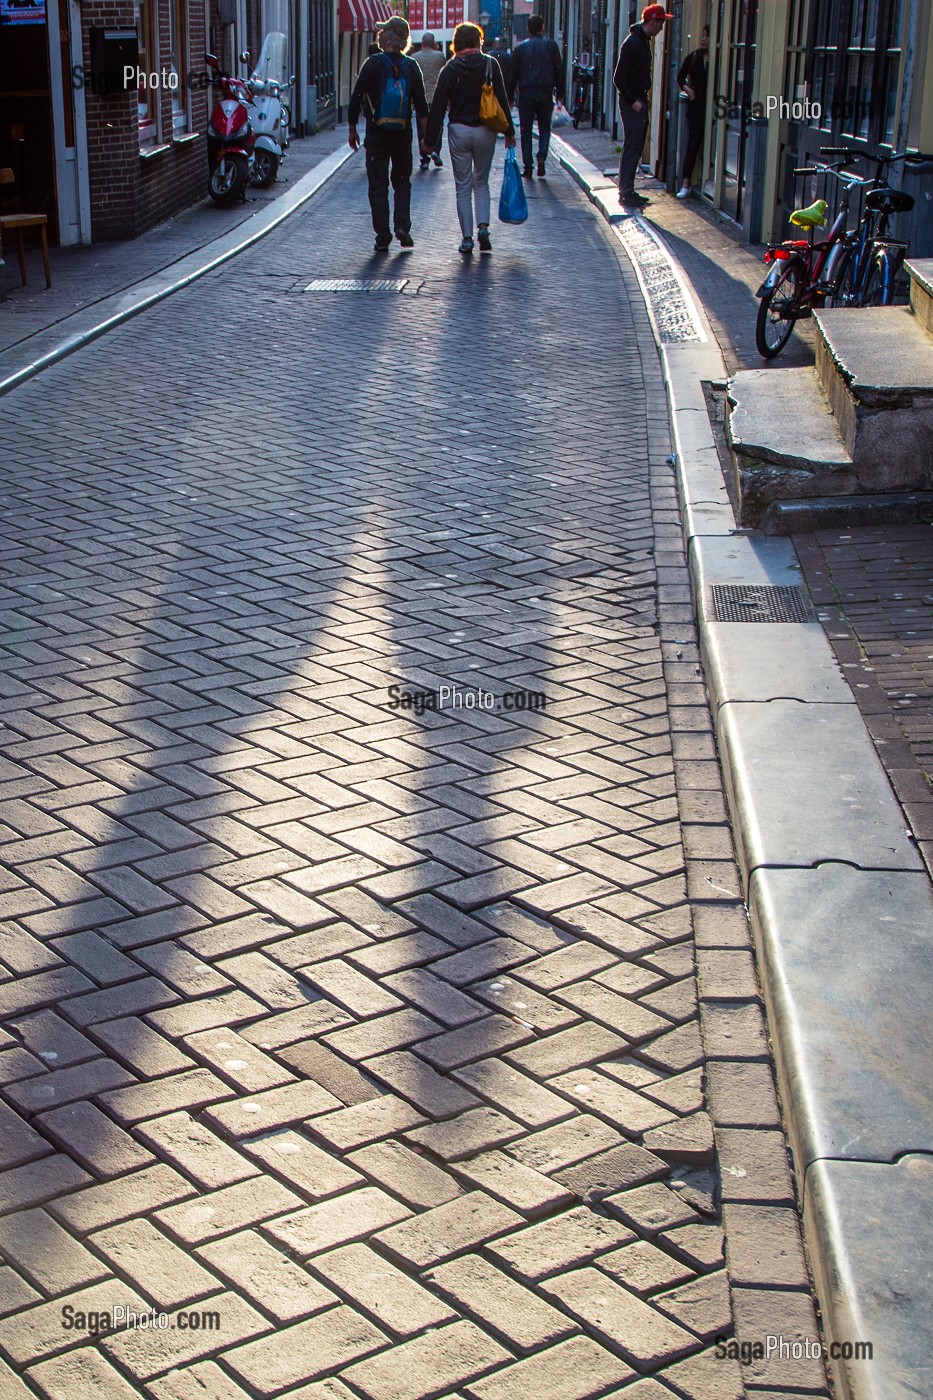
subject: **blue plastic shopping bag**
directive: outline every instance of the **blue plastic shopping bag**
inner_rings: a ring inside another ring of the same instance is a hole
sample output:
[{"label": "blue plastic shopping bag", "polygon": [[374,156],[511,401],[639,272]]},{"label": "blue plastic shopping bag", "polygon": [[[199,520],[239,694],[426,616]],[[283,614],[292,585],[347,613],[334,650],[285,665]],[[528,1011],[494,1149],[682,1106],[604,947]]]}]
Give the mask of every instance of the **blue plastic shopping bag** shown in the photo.
[{"label": "blue plastic shopping bag", "polygon": [[528,216],[528,208],[514,147],[506,148],[504,176],[498,211],[499,220],[506,223],[517,224],[524,222]]}]

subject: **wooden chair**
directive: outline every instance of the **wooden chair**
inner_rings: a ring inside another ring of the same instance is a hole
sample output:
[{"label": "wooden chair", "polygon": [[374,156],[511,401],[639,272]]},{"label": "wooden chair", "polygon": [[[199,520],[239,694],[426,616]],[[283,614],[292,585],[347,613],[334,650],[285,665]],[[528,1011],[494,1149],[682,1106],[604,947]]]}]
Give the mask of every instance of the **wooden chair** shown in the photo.
[{"label": "wooden chair", "polygon": [[[39,214],[0,214],[0,243],[2,243],[2,235],[8,230],[16,232],[21,280],[21,286],[27,286],[27,278],[23,234],[24,230],[30,228],[39,228],[47,289],[51,287],[51,276],[49,258],[47,231],[47,216]],[[3,168],[0,172],[0,185],[12,185],[14,181],[13,169]]]}]

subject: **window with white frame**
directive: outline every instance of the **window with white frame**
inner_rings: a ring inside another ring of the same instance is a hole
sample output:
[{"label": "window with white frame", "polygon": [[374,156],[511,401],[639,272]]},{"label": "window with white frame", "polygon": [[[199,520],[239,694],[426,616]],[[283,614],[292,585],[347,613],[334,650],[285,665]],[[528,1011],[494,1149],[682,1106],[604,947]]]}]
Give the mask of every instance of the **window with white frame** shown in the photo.
[{"label": "window with white frame", "polygon": [[154,74],[158,66],[158,56],[156,36],[156,0],[135,0],[135,12],[139,51],[138,68],[140,77],[137,89],[137,110],[140,151],[158,145],[160,137],[160,95],[158,87],[148,82],[147,75]]},{"label": "window with white frame", "polygon": [[170,55],[166,70],[174,75],[172,81],[174,85],[171,90],[172,108],[173,136],[177,137],[190,130],[190,89],[187,83],[188,59],[187,0],[169,0]]}]

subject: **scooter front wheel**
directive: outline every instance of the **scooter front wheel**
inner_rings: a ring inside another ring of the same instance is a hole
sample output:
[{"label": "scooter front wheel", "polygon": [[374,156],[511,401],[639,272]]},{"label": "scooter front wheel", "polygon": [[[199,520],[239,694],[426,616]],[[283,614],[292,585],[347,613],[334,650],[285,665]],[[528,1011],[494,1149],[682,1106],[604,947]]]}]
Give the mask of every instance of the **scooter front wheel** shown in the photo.
[{"label": "scooter front wheel", "polygon": [[237,201],[245,189],[248,179],[248,168],[246,159],[241,155],[229,155],[222,158],[215,166],[210,174],[209,189],[210,196],[217,204],[230,205]]},{"label": "scooter front wheel", "polygon": [[263,148],[255,150],[253,167],[250,177],[250,182],[254,187],[261,188],[269,187],[275,181],[279,164],[279,159],[275,154]]}]

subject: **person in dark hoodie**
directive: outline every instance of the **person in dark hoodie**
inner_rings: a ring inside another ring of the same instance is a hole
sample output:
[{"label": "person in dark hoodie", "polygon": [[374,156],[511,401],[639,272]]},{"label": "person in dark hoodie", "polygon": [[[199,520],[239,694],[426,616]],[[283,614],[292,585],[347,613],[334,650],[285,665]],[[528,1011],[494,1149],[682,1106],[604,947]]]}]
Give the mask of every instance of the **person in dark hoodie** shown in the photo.
[{"label": "person in dark hoodie", "polygon": [[462,236],[459,251],[464,254],[473,253],[474,202],[480,251],[489,252],[492,247],[489,232],[490,208],[489,174],[496,145],[496,133],[484,125],[479,115],[481,97],[488,66],[496,96],[508,122],[505,140],[507,146],[515,146],[515,134],[502,73],[496,60],[482,52],[484,33],[480,26],[462,22],[456,27],[453,37],[454,56],[441,71],[431,106],[423,149],[429,155],[435,147],[445,119],[448,114],[448,148],[455,181],[457,210]]},{"label": "person in dark hoodie", "polygon": [[650,4],[642,12],[641,22],[631,26],[630,33],[622,44],[612,80],[619,94],[619,104],[624,134],[619,173],[620,203],[630,209],[637,210],[650,202],[635,192],[634,180],[648,128],[648,97],[651,85],[652,53],[651,41],[661,32],[666,21],[674,17],[660,4]]}]

